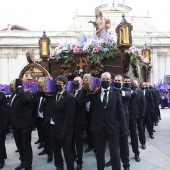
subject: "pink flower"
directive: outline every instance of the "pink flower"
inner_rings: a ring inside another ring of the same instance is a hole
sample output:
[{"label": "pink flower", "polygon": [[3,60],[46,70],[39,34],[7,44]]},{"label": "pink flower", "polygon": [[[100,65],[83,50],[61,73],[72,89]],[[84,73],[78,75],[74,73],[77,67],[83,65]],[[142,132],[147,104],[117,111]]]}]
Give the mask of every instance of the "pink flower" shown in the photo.
[{"label": "pink flower", "polygon": [[100,46],[96,46],[93,48],[93,52],[95,52],[95,53],[101,50],[101,47]]}]

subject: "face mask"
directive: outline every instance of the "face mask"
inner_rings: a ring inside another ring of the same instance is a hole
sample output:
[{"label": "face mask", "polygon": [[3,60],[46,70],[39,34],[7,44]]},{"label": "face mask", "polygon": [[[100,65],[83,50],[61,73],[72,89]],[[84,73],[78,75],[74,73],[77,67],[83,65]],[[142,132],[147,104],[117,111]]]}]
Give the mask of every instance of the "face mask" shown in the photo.
[{"label": "face mask", "polygon": [[146,88],[142,87],[140,88],[143,90]]},{"label": "face mask", "polygon": [[62,91],[62,86],[60,84],[56,84],[56,91]]},{"label": "face mask", "polygon": [[77,82],[73,82],[73,85],[76,90],[79,86],[79,83]]},{"label": "face mask", "polygon": [[126,87],[130,87],[130,83],[124,83],[123,86]]},{"label": "face mask", "polygon": [[146,89],[149,89],[149,87],[146,87]]},{"label": "face mask", "polygon": [[107,89],[109,87],[110,83],[109,81],[101,81],[101,86],[102,88]]},{"label": "face mask", "polygon": [[154,89],[151,87],[149,87],[149,89]]},{"label": "face mask", "polygon": [[134,85],[132,85],[131,88],[133,90],[135,90],[137,87]]},{"label": "face mask", "polygon": [[114,82],[114,87],[117,88],[121,88],[121,83],[117,82]]}]

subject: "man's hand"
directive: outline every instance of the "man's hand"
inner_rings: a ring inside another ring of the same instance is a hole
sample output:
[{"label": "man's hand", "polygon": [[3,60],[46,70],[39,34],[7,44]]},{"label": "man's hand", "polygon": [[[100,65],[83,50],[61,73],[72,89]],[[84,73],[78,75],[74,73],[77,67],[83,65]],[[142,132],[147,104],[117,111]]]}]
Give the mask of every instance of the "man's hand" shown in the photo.
[{"label": "man's hand", "polygon": [[20,79],[16,79],[16,88],[18,88],[18,86],[23,86],[22,81]]}]

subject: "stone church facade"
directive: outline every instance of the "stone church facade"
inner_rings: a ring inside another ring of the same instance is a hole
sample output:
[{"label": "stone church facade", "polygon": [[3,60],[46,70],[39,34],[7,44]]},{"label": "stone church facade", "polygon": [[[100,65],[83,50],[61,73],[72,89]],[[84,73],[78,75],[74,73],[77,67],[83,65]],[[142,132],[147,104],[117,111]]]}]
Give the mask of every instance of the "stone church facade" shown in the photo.
[{"label": "stone church facade", "polygon": [[[164,74],[170,75],[170,66],[169,68],[170,60],[170,32],[163,33],[156,29],[152,24],[152,18],[148,15],[139,17],[130,15],[131,8],[123,4],[118,4],[117,8],[114,6],[110,7],[107,3],[98,7],[97,8],[101,11],[105,17],[111,19],[111,27],[109,31],[116,41],[117,37],[115,29],[121,21],[123,13],[127,21],[133,25],[132,38],[133,45],[137,47],[142,50],[145,43],[151,51],[152,70],[151,73],[151,82],[156,83],[163,78]],[[23,67],[28,64],[26,57],[26,53],[29,49],[34,51],[34,56],[36,61],[40,61],[39,52],[39,46],[38,42],[43,33],[39,31],[31,31],[22,27],[15,25],[12,26],[8,25],[8,27],[0,31],[0,70],[1,74],[0,79],[0,84],[9,84],[11,80],[19,76],[19,74]],[[50,31],[46,30],[46,34],[51,41],[50,50],[54,49],[57,45],[61,43],[76,43],[77,39],[81,34],[85,34],[91,37],[95,30],[92,24],[88,23],[90,20],[94,21],[96,17],[89,15],[80,15],[77,13],[74,18],[74,22],[72,26],[66,31],[61,32],[55,31]]]}]

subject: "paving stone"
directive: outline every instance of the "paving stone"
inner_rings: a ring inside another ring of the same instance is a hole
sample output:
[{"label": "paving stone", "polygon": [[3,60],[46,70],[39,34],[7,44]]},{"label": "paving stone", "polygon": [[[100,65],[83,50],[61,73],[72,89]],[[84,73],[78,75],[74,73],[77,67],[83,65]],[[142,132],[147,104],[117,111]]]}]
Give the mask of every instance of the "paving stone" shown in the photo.
[{"label": "paving stone", "polygon": [[[146,134],[147,141],[146,145],[146,149],[142,151],[140,144],[139,145],[140,156],[141,160],[140,162],[136,162],[134,158],[134,154],[133,154],[131,145],[129,145],[130,153],[130,170],[170,170],[170,110],[168,109],[164,109],[162,110],[161,111],[162,119],[159,123],[159,125],[154,128],[156,131],[154,134],[155,139],[150,139],[147,131]],[[52,163],[47,163],[47,155],[38,156],[38,153],[41,152],[41,149],[37,149],[38,145],[33,143],[37,140],[37,131],[35,130],[32,134],[32,138],[33,158],[33,170],[55,170],[54,161],[50,162]],[[7,155],[8,157],[5,163],[3,170],[13,170],[20,164],[19,155],[18,153],[15,153],[16,147],[13,136],[10,132],[7,136],[6,143]],[[91,151],[87,153],[84,153],[83,162],[83,170],[97,170],[96,165],[96,159],[95,155],[93,151]],[[106,144],[106,155],[105,153],[106,162],[110,160],[109,154],[108,147]],[[87,147],[86,142],[86,138],[84,136],[84,151]],[[104,169],[106,170],[111,170],[111,167],[107,168]],[[129,142],[130,144],[130,140],[129,138]],[[76,168],[76,164],[75,162],[75,166]],[[65,169],[66,170],[66,166]]]}]

